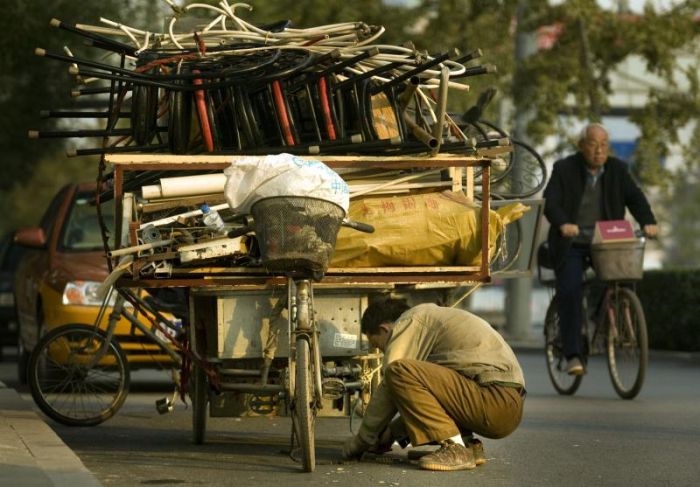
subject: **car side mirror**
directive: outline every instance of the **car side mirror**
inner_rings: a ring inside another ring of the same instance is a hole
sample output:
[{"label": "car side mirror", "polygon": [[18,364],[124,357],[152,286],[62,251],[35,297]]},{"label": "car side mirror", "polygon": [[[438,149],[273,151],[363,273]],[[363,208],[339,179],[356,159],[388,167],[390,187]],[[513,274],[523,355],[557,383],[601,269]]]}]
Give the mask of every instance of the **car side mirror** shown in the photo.
[{"label": "car side mirror", "polygon": [[44,248],[46,245],[46,236],[43,229],[39,227],[26,227],[16,230],[14,237],[14,242],[25,247],[38,248]]}]

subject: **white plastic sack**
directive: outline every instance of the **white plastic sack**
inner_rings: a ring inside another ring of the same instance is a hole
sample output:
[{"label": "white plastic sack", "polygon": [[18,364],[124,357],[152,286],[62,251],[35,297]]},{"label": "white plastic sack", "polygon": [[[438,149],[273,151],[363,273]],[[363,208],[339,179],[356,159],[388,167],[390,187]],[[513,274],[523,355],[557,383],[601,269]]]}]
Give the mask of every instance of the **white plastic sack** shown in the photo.
[{"label": "white plastic sack", "polygon": [[292,155],[284,153],[278,155],[258,156],[245,156],[236,158],[224,172],[227,178],[225,186],[225,196],[229,205],[236,213],[243,214],[250,212],[250,207],[257,201],[263,198],[279,196],[303,196],[317,198],[332,202],[340,206],[347,213],[349,206],[349,190],[347,185],[338,174],[320,161],[306,159]]}]

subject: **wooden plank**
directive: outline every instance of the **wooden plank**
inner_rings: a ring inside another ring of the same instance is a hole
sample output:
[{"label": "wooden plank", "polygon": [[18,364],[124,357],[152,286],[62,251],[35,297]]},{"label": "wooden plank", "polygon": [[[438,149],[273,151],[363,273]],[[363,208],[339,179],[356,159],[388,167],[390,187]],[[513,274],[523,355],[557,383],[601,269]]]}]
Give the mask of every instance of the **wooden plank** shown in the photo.
[{"label": "wooden plank", "polygon": [[462,176],[464,168],[460,167],[452,167],[448,169],[451,182],[451,188],[453,192],[457,192],[462,190]]},{"label": "wooden plank", "polygon": [[475,183],[474,174],[474,168],[472,167],[465,168],[466,174],[465,194],[470,200],[474,201],[474,181]]},{"label": "wooden plank", "polygon": [[[420,274],[370,275],[326,275],[320,283],[314,283],[314,287],[332,287],[339,286],[360,288],[365,287],[382,287],[393,288],[397,286],[408,287],[416,286],[423,287],[429,282],[434,287],[452,287],[462,285],[472,285],[476,283],[490,282],[490,277],[477,274],[470,275]],[[125,287],[159,288],[164,287],[197,287],[224,286],[234,290],[246,290],[269,289],[286,285],[286,278],[277,276],[213,276],[209,275],[197,277],[174,277],[165,279],[151,278],[135,280],[124,278],[117,281],[116,286]]]},{"label": "wooden plank", "polygon": [[[326,272],[326,276],[335,275],[361,275],[365,274],[369,275],[378,274],[413,274],[446,273],[454,274],[475,273],[480,271],[480,266],[406,266],[404,267],[391,267],[335,268],[331,267]],[[176,275],[220,275],[224,274],[233,275],[272,275],[263,268],[257,267],[196,267],[188,268],[174,267],[171,272]]]}]

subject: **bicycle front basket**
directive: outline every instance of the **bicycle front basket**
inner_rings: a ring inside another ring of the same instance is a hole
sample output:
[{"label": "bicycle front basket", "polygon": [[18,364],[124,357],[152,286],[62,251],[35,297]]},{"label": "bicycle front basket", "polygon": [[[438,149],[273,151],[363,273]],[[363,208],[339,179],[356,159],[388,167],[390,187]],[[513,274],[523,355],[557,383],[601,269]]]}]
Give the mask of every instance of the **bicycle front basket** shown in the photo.
[{"label": "bicycle front basket", "polygon": [[644,239],[625,242],[599,243],[591,245],[591,255],[594,268],[599,279],[603,281],[632,280],[640,280],[643,276]]},{"label": "bicycle front basket", "polygon": [[337,234],[345,213],[341,207],[329,201],[307,197],[286,196],[266,198],[258,201],[251,208],[263,264],[269,270],[274,272],[323,274],[328,267],[334,252]]}]

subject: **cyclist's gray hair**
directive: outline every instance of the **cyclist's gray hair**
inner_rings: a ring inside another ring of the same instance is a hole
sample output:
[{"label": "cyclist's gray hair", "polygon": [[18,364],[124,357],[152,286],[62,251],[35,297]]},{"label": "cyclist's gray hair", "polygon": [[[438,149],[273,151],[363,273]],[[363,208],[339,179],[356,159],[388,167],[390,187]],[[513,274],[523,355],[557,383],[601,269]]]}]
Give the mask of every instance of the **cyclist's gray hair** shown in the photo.
[{"label": "cyclist's gray hair", "polygon": [[586,140],[588,133],[589,129],[594,128],[598,128],[605,132],[609,139],[609,133],[607,129],[600,123],[589,123],[582,129],[577,140],[578,144],[580,144]]}]

